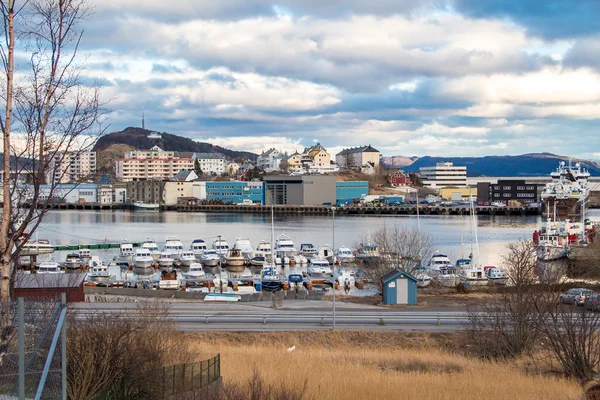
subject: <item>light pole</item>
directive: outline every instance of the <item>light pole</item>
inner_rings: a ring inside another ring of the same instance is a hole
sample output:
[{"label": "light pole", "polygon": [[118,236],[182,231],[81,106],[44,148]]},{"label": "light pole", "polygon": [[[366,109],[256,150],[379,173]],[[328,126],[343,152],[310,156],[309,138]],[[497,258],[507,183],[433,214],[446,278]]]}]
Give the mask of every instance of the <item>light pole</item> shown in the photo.
[{"label": "light pole", "polygon": [[336,280],[335,273],[336,267],[335,244],[335,215],[336,207],[331,207],[332,213],[332,242],[333,262],[333,266],[332,270],[333,276],[333,287],[332,285],[333,293],[333,330],[335,331],[336,310],[335,305],[335,286]]}]

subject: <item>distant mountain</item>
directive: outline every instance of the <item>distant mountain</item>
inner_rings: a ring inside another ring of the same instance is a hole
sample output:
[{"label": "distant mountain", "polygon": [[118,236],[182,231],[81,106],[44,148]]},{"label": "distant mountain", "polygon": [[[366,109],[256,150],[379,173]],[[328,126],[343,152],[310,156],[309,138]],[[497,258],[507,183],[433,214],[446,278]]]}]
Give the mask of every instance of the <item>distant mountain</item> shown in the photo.
[{"label": "distant mountain", "polygon": [[[408,172],[418,172],[420,167],[435,166],[437,162],[450,161],[459,166],[466,166],[468,176],[546,176],[552,171],[557,168],[559,162],[564,161],[568,163],[570,158],[572,163],[580,162],[586,168],[587,168],[592,176],[600,176],[600,163],[594,161],[575,159],[549,153],[533,153],[514,156],[495,156],[473,157],[436,157],[426,156],[415,159],[411,164],[404,167],[404,170]],[[396,158],[405,159],[406,157],[398,156],[393,157],[383,157],[385,166],[391,166],[391,163],[384,161],[389,158]]]},{"label": "distant mountain", "polygon": [[400,167],[400,168],[412,165],[415,161],[420,158],[416,156],[409,157],[399,156],[392,156],[388,157],[384,156],[380,161],[385,165],[391,167]]},{"label": "distant mountain", "polygon": [[207,143],[199,142],[183,137],[167,133],[160,133],[161,139],[152,139],[147,137],[153,131],[135,127],[129,127],[121,131],[108,134],[100,138],[95,145],[94,150],[99,151],[106,149],[110,146],[115,144],[126,145],[136,149],[149,149],[156,145],[163,149],[168,151],[191,152],[220,153],[231,159],[245,159],[256,160],[257,155],[253,153],[240,151],[235,151],[227,149]]}]

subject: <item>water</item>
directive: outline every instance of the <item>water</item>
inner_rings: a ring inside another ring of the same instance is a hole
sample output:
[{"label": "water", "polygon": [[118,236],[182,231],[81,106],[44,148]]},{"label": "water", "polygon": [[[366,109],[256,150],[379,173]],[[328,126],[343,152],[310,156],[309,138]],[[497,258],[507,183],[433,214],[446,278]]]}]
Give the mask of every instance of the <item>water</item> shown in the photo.
[{"label": "water", "polygon": [[[167,235],[177,235],[188,249],[192,239],[203,238],[209,246],[219,234],[233,246],[236,237],[241,236],[249,238],[254,248],[263,239],[271,240],[271,215],[219,213],[138,212],[126,211],[51,211],[40,226],[38,232],[39,238],[49,239],[53,244],[70,244],[119,243],[125,241],[140,242],[148,238],[155,240],[161,249]],[[380,228],[395,226],[417,228],[417,218],[413,216],[336,216],[335,221],[329,216],[279,216],[275,215],[275,235],[284,233],[291,237],[298,249],[301,243],[312,243],[316,246],[333,243],[333,227],[335,223],[335,248],[344,245],[355,248],[361,239]],[[476,216],[481,263],[485,265],[499,264],[507,243],[530,238],[533,231],[541,224],[541,216]],[[431,235],[435,250],[445,251],[453,260],[469,254],[472,240],[470,216],[421,216],[420,221],[421,230]],[[600,210],[590,210],[589,217],[593,220],[600,222]],[[56,253],[51,256],[56,261],[64,261],[65,253]],[[116,253],[106,251],[100,256],[109,261]],[[464,239],[465,249],[461,250],[461,229]]]}]

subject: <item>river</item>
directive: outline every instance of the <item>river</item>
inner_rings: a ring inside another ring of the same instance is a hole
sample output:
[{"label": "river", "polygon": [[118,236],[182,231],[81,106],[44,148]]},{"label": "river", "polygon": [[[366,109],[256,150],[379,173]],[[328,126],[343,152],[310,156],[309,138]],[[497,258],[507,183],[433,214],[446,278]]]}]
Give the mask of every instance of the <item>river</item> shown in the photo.
[{"label": "river", "polygon": [[[255,248],[262,238],[269,240],[271,235],[271,215],[220,213],[138,212],[130,211],[53,211],[48,214],[38,230],[37,236],[41,239],[48,239],[55,244],[70,244],[119,243],[125,241],[140,242],[148,238],[155,240],[161,249],[167,235],[176,235],[188,246],[194,238],[203,238],[209,245],[217,235],[222,235],[232,247],[236,237],[241,236],[249,238]],[[469,254],[473,237],[470,216],[422,216],[418,222],[417,216],[336,216],[335,222],[331,216],[303,216],[276,215],[274,221],[275,235],[284,233],[291,237],[298,248],[301,243],[312,243],[316,245],[332,244],[335,224],[335,248],[344,245],[353,248],[359,244],[360,239],[383,227],[397,226],[417,229],[418,224],[421,230],[431,235],[435,250],[446,252],[453,260]],[[481,263],[485,265],[499,264],[507,243],[531,238],[532,232],[540,226],[542,216],[476,216]],[[600,222],[600,210],[589,210],[590,219]],[[64,261],[64,254],[56,253],[53,257],[55,261]],[[465,243],[464,254],[461,245],[461,234]]]}]

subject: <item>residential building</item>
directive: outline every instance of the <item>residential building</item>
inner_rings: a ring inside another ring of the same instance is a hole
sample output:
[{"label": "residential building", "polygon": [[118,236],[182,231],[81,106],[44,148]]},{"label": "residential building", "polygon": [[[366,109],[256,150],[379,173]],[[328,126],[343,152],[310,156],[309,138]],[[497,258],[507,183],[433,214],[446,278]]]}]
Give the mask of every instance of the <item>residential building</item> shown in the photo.
[{"label": "residential building", "polygon": [[114,185],[108,174],[104,173],[98,182],[98,193],[97,191],[98,196],[97,203],[102,204],[125,204],[127,201],[127,191],[125,186],[121,186],[124,184]]},{"label": "residential building", "polygon": [[148,150],[133,150],[124,154],[124,158],[129,158],[134,159],[132,158],[145,159],[155,159],[174,158],[180,156],[174,151],[166,151],[162,149],[158,146],[155,146]]},{"label": "residential building", "polygon": [[287,161],[288,165],[288,172],[290,173],[301,172],[305,169],[303,169],[302,156],[300,153],[296,152],[294,153],[288,157]]},{"label": "residential building", "polygon": [[369,181],[336,181],[336,202],[339,204],[347,203],[348,204],[352,203],[355,199],[359,199],[369,194]]},{"label": "residential building", "polygon": [[96,152],[92,151],[76,151],[70,152],[66,151],[64,152],[57,152],[50,158],[48,170],[46,174],[46,182],[50,184],[53,183],[61,183],[78,182],[84,179],[90,179],[96,172]]},{"label": "residential building", "polygon": [[305,148],[302,157],[302,161],[304,165],[305,169],[312,171],[324,171],[332,169],[331,162],[331,156],[323,146],[319,143],[315,144],[315,145],[308,148]]},{"label": "residential building", "polygon": [[182,170],[169,180],[172,180],[170,181],[182,182],[186,182],[193,181],[199,178],[195,171],[193,170]]},{"label": "residential building", "polygon": [[400,170],[393,173],[390,178],[390,182],[392,187],[397,187],[412,186],[412,182],[409,175],[403,171]]},{"label": "residential building", "polygon": [[230,162],[227,166],[227,172],[230,177],[234,177],[237,175],[238,171],[240,168],[240,164],[235,162]]},{"label": "residential building", "polygon": [[368,163],[373,168],[377,168],[380,163],[380,159],[381,155],[379,151],[375,149],[370,145],[366,146],[345,149],[336,155],[336,162],[340,169],[360,169]]},{"label": "residential building", "polygon": [[[87,203],[96,203],[98,200],[98,185],[94,184],[61,184],[53,185],[45,184],[39,186],[39,199],[41,202],[82,204]],[[34,190],[32,185],[20,185],[17,190],[21,193],[23,202],[29,201],[33,196]]]},{"label": "residential building", "polygon": [[160,180],[141,180],[139,181],[133,181],[127,182],[127,192],[129,195],[129,199],[131,203],[138,201],[141,201],[145,203],[156,204],[162,204],[163,202],[164,181]]},{"label": "residential building", "polygon": [[420,168],[420,174],[421,182],[424,187],[434,188],[447,187],[467,187],[467,170],[466,166],[456,166],[451,162],[440,162],[433,166]]},{"label": "residential building", "polygon": [[301,176],[264,176],[265,192],[265,204],[286,205],[311,205],[336,204],[336,176],[314,175],[303,175]]},{"label": "residential building", "polygon": [[212,200],[221,201],[226,204],[240,204],[246,202],[251,202],[257,204],[265,204],[264,197],[265,194],[263,181],[251,181],[247,182],[243,181],[221,181],[219,182],[206,182],[206,200]]},{"label": "residential building", "polygon": [[227,173],[228,171],[227,167],[228,163],[227,159],[222,154],[218,153],[194,153],[192,159],[197,160],[201,169],[204,174],[217,175],[221,175]]},{"label": "residential building", "polygon": [[257,166],[261,169],[267,172],[271,172],[280,170],[280,163],[283,158],[280,156],[280,152],[274,148],[272,148],[260,154],[257,159]]},{"label": "residential building", "polygon": [[520,203],[533,203],[539,201],[538,185],[521,180],[499,180],[495,183],[482,182],[477,184],[477,197],[478,203],[487,204],[500,201],[506,204],[510,201],[517,201]]},{"label": "residential building", "polygon": [[171,158],[127,158],[116,160],[116,176],[120,181],[127,182],[138,180],[169,179],[176,175],[179,171],[193,169],[194,163],[193,158],[184,158],[175,157]]}]

